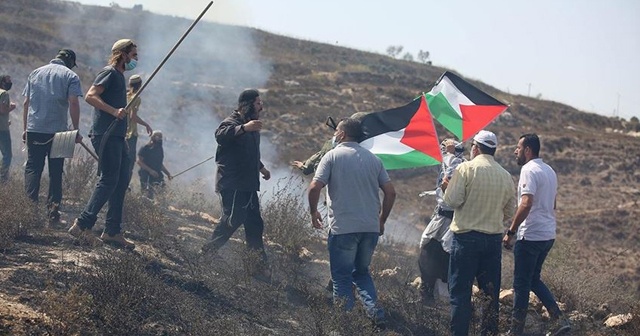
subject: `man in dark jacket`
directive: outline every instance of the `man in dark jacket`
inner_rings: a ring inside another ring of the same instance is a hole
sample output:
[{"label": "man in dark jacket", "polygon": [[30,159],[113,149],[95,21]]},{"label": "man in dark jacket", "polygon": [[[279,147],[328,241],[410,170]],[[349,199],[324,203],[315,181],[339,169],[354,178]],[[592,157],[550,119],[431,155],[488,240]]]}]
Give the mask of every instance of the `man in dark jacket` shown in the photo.
[{"label": "man in dark jacket", "polygon": [[211,240],[204,245],[202,249],[204,253],[217,250],[224,245],[240,225],[244,225],[246,238],[246,245],[251,250],[257,251],[261,257],[260,265],[264,266],[266,262],[266,255],[263,242],[263,232],[264,224],[260,212],[258,196],[257,192],[260,186],[259,173],[267,181],[270,177],[270,173],[260,161],[260,131],[262,127],[262,121],[258,119],[263,106],[258,90],[249,89],[242,92],[239,97],[237,109],[218,126],[215,135],[218,146],[216,152],[217,173],[216,180],[216,190],[221,196],[223,214],[213,233]]}]

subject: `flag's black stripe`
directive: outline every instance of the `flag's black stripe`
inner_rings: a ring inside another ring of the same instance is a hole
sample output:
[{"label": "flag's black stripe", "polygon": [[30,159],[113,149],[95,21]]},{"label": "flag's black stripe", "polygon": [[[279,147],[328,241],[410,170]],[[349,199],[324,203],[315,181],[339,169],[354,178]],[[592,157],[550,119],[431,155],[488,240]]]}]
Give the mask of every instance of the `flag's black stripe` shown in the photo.
[{"label": "flag's black stripe", "polygon": [[420,106],[422,99],[417,99],[404,106],[396,108],[367,114],[362,120],[362,125],[365,136],[364,140],[370,138],[392,131],[397,131],[407,127]]},{"label": "flag's black stripe", "polygon": [[463,79],[458,76],[452,72],[446,71],[440,78],[436,84],[437,85],[444,77],[448,77],[453,84],[470,100],[477,105],[491,105],[493,106],[502,105],[506,106],[507,105],[496,99],[482,91]]}]

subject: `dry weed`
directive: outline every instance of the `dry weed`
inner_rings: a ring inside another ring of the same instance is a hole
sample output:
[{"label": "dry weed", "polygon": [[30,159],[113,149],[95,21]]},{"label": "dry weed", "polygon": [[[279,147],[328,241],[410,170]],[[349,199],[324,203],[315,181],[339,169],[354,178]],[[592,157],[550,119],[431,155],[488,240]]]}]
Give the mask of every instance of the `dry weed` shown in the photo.
[{"label": "dry weed", "polygon": [[46,217],[43,210],[41,209],[27,197],[23,186],[20,181],[14,179],[0,185],[0,249],[10,248],[13,244],[15,238],[28,234],[34,230],[43,228],[46,223]]}]

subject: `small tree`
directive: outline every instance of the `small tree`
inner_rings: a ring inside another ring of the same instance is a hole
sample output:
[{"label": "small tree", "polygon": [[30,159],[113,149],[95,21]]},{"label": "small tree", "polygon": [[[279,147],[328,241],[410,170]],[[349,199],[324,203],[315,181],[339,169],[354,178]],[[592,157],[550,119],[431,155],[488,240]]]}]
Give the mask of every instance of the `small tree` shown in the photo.
[{"label": "small tree", "polygon": [[404,54],[402,58],[403,60],[413,62],[414,60],[414,58],[412,54],[408,52]]},{"label": "small tree", "polygon": [[396,58],[403,50],[403,46],[389,46],[386,51],[389,56],[393,58]]},{"label": "small tree", "polygon": [[425,51],[421,50],[418,53],[417,58],[419,61],[425,64],[431,64],[429,51]]}]

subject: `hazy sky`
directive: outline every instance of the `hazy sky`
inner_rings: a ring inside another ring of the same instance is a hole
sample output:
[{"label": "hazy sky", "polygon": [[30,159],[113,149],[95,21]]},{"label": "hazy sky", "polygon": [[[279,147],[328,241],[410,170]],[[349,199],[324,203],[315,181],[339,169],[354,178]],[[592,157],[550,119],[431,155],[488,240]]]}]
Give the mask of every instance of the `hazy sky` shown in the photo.
[{"label": "hazy sky", "polygon": [[[375,0],[331,0],[317,1],[295,0],[217,0],[204,18],[207,20],[252,27],[283,35],[385,54],[388,46],[401,45],[415,57],[420,49],[429,51],[434,65],[448,67],[465,76],[477,79],[508,92],[536,96],[569,104],[580,109],[611,116],[619,106],[618,115],[628,120],[632,116],[640,116],[640,20],[640,0],[540,0],[536,1],[500,0],[448,0],[444,1],[416,0],[379,1]],[[202,0],[80,0],[81,3],[107,6],[114,2],[123,7],[130,7],[142,3],[144,10],[194,19],[210,1]]]}]

